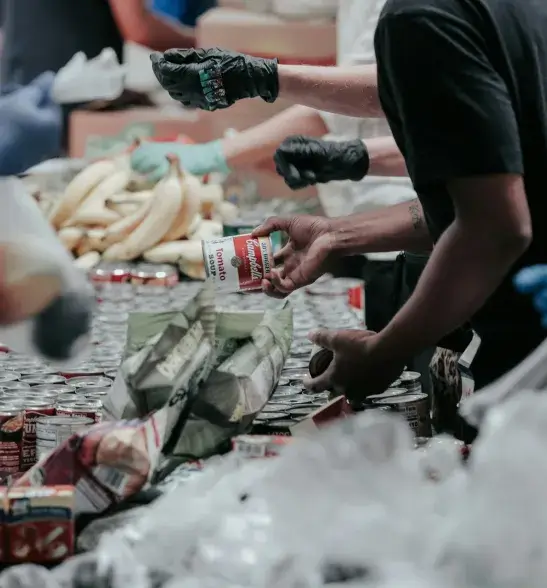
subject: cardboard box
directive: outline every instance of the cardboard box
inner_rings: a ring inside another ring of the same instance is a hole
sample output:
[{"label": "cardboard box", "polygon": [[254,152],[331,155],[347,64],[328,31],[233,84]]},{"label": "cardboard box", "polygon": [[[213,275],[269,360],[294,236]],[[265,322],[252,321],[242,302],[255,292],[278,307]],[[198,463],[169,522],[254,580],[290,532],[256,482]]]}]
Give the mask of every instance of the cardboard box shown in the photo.
[{"label": "cardboard box", "polygon": [[335,65],[337,50],[336,24],[334,19],[300,20],[287,20],[272,14],[225,8],[216,8],[207,12],[199,19],[196,31],[197,45],[204,48],[219,47],[267,58],[278,58],[281,64]]},{"label": "cardboard box", "polygon": [[180,108],[174,102],[172,107],[166,109],[142,107],[108,112],[77,110],[71,113],[69,127],[69,155],[76,158],[87,157],[91,159],[120,152],[125,147],[130,146],[137,137],[155,137],[173,141],[178,135],[188,135],[196,142],[204,142],[216,138],[208,122],[201,111],[192,111]]}]

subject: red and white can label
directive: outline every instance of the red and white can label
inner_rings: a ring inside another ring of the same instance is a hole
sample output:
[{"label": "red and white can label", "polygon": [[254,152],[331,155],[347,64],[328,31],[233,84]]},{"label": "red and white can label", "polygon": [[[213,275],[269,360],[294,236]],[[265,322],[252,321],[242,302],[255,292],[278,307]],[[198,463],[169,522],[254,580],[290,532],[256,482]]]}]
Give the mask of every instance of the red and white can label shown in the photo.
[{"label": "red and white can label", "polygon": [[216,239],[202,242],[203,254],[207,277],[213,281],[220,289],[227,292],[248,291],[260,289],[262,280],[270,271],[273,266],[272,246],[269,237],[252,238],[250,234],[245,234]]}]

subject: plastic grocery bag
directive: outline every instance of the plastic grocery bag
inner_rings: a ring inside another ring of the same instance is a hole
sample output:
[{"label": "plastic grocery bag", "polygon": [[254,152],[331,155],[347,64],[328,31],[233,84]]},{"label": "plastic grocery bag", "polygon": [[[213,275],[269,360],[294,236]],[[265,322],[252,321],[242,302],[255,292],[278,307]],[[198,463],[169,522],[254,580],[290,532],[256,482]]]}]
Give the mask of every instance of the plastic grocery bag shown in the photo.
[{"label": "plastic grocery bag", "polygon": [[547,386],[547,339],[521,363],[495,382],[481,390],[479,394],[470,397],[461,404],[460,411],[463,417],[474,426],[479,426],[490,409],[513,398],[524,390],[545,390]]},{"label": "plastic grocery bag", "polygon": [[73,264],[72,259],[60,242],[21,180],[14,178],[0,179],[0,192],[2,199],[2,213],[0,217],[0,250],[3,258],[5,290],[17,299],[19,316],[17,323],[0,328],[0,341],[15,351],[41,356],[60,363],[77,358],[87,347],[94,300],[91,289],[85,277]]},{"label": "plastic grocery bag", "polygon": [[196,309],[201,308],[209,331],[214,333],[215,341],[211,364],[203,383],[188,402],[188,406],[176,427],[176,431],[164,449],[164,454],[196,459],[210,455],[224,442],[247,429],[254,418],[267,402],[277,383],[292,341],[292,308],[286,303],[279,309],[260,312],[214,311],[213,293],[208,284],[182,312],[132,315],[129,321],[127,354],[107,408],[115,418],[140,417],[164,407],[174,392],[173,368],[165,365],[183,365],[196,355],[196,348],[182,348],[175,333],[195,317]]}]

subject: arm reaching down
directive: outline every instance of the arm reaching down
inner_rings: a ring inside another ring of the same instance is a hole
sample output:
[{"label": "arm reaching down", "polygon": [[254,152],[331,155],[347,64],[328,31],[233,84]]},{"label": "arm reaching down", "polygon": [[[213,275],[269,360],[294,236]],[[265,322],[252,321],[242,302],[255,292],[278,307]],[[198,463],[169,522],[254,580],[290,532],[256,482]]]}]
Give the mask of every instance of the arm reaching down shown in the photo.
[{"label": "arm reaching down", "polygon": [[151,11],[145,0],[108,0],[117,25],[125,41],[130,41],[157,51],[164,51],[172,47],[192,47],[195,43],[195,36],[192,30],[164,16],[159,15]]},{"label": "arm reaching down", "polygon": [[315,110],[300,106],[294,106],[258,125],[227,138],[203,144],[185,145],[175,142],[156,143],[154,142],[144,143],[132,153],[131,162],[133,168],[140,173],[148,175],[151,180],[157,180],[165,175],[168,169],[167,155],[172,153],[178,156],[184,169],[193,174],[202,175],[215,171],[227,173],[233,168],[252,167],[267,159],[272,159],[278,145],[292,132],[300,132],[315,136],[320,136],[326,133],[327,129],[320,115]]},{"label": "arm reaching down", "polygon": [[445,335],[465,323],[486,301],[502,281],[513,264],[529,246],[532,236],[531,222],[522,177],[515,175],[498,175],[494,176],[453,181],[448,185],[456,208],[456,220],[445,232],[435,247],[430,259],[411,298],[380,336],[385,346],[396,349],[399,357],[409,357],[417,350],[434,344]]}]

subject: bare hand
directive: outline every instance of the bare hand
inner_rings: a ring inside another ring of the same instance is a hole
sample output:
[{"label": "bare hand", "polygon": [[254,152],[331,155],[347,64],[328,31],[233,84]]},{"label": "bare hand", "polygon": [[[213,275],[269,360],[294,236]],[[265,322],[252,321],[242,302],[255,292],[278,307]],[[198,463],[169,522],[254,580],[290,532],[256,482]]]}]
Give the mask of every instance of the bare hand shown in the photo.
[{"label": "bare hand", "polygon": [[311,284],[327,271],[329,263],[335,258],[334,247],[334,237],[329,219],[319,216],[302,215],[289,218],[271,217],[253,231],[253,237],[266,236],[276,231],[282,231],[288,234],[289,242],[274,256],[275,264],[283,267],[273,269],[262,283],[263,291],[270,296],[281,298],[302,287]]},{"label": "bare hand", "polygon": [[319,330],[310,333],[309,338],[313,343],[333,352],[334,358],[325,372],[313,379],[305,381],[305,387],[315,392],[330,390],[345,395],[351,403],[360,404],[367,396],[383,393],[400,375],[404,367],[404,363],[385,354],[380,354],[377,345],[379,336],[372,331],[358,330]]}]

